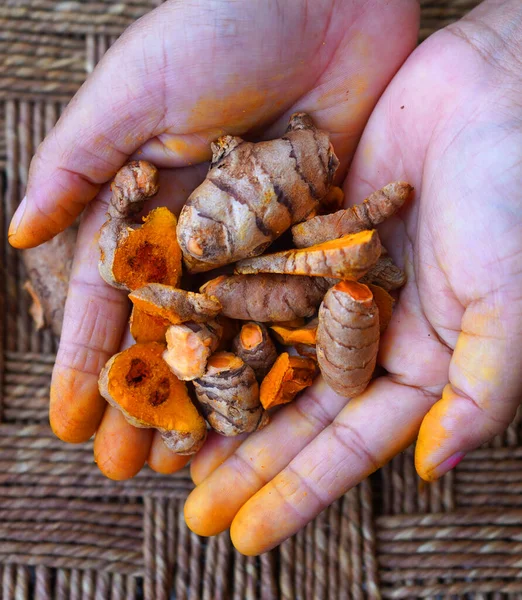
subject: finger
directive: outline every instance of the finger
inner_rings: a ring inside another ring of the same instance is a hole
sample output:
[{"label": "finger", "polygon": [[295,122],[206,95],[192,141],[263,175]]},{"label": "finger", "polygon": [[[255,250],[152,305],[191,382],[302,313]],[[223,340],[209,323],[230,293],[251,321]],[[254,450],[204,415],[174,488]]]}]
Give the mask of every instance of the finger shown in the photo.
[{"label": "finger", "polygon": [[279,472],[323,429],[329,424],[347,400],[332,392],[320,378],[300,399],[277,412],[268,426],[260,431],[250,435],[237,451],[197,486],[188,497],[185,506],[185,519],[188,526],[197,534],[207,536],[216,534],[228,528],[237,512],[248,499]]},{"label": "finger", "polygon": [[519,404],[522,392],[520,348],[522,344],[522,321],[520,310],[519,290],[505,290],[491,294],[488,298],[472,303],[465,312],[462,320],[461,329],[449,368],[449,384],[444,389],[441,400],[437,402],[423,420],[416,448],[415,458],[417,471],[422,478],[428,480],[436,479],[455,466],[465,454],[505,430],[513,419]]},{"label": "finger", "polygon": [[136,428],[128,423],[122,413],[117,409],[108,405],[94,440],[94,458],[97,465],[104,475],[113,480],[124,480],[134,477],[144,465],[150,450],[152,440],[153,430]]},{"label": "finger", "polygon": [[[98,428],[106,403],[98,393],[98,378],[100,371],[108,359],[118,351],[122,335],[126,330],[129,307],[125,293],[111,287],[102,280],[98,270],[99,250],[97,241],[99,229],[105,221],[110,192],[107,186],[85,213],[80,227],[66,305],[61,339],[53,374],[51,387],[50,420],[53,431],[62,440],[75,443],[89,439]],[[201,180],[202,173],[200,168],[160,171],[159,192],[147,208],[166,205],[178,213],[192,188]]]},{"label": "finger", "polygon": [[202,449],[194,456],[190,466],[191,477],[195,485],[197,486],[230,457],[247,438],[250,434],[244,434],[232,437],[225,437],[214,432],[210,432]]},{"label": "finger", "polygon": [[176,472],[183,468],[189,461],[191,457],[189,456],[182,456],[171,451],[164,443],[160,433],[158,431],[154,431],[150,448],[147,460],[148,465],[155,471],[162,474],[171,474]]},{"label": "finger", "polygon": [[322,432],[280,473],[248,501],[237,514],[231,526],[231,537],[236,548],[243,554],[256,555],[272,548],[299,530],[336,499],[391,459],[396,454],[409,445],[414,438],[422,417],[433,401],[432,396],[412,387],[400,385],[384,377],[374,381],[361,396],[353,400],[340,412],[331,425]]}]

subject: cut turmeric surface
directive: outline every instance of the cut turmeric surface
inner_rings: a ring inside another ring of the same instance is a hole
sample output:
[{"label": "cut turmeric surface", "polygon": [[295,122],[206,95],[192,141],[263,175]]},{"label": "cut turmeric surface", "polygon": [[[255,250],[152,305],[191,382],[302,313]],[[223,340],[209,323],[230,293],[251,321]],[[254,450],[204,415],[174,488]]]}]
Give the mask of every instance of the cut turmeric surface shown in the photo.
[{"label": "cut turmeric surface", "polygon": [[312,345],[316,345],[316,338],[318,319],[314,319],[305,325],[300,327],[289,327],[278,325],[273,325],[269,328],[273,331],[277,341],[284,345],[292,346],[296,344]]},{"label": "cut turmeric surface", "polygon": [[376,230],[366,230],[354,234],[348,235],[313,246],[300,249],[294,249],[240,261],[236,266],[236,273],[241,274],[273,273],[303,275],[356,280],[362,277],[379,259],[381,252],[381,244]]},{"label": "cut turmeric surface", "polygon": [[377,305],[379,316],[379,327],[381,336],[387,328],[390,322],[392,316],[394,301],[393,297],[383,288],[379,286],[371,284],[367,284],[372,293],[376,305]]},{"label": "cut turmeric surface", "polygon": [[361,279],[360,282],[366,284],[373,284],[378,286],[389,292],[400,288],[405,285],[407,278],[403,270],[398,267],[390,256],[386,255],[382,255],[378,260]]},{"label": "cut turmeric surface", "polygon": [[143,225],[134,224],[133,217],[142,210],[146,199],[158,192],[158,173],[155,167],[145,161],[135,161],[126,165],[117,173],[111,188],[113,193],[108,212],[108,219],[100,231],[99,244],[101,253],[99,267],[102,278],[111,285],[120,289],[133,290],[151,282],[156,282],[174,286],[178,284],[181,273],[181,250],[176,238],[177,219],[167,208],[163,207],[152,210],[143,220]]},{"label": "cut turmeric surface", "polygon": [[151,283],[132,292],[129,297],[135,307],[147,314],[166,320],[171,324],[179,324],[187,321],[202,322],[215,318],[221,310],[221,305],[217,299],[206,294],[200,294],[161,284]]},{"label": "cut turmeric surface", "polygon": [[244,361],[248,365],[252,368],[258,380],[262,380],[271,368],[277,357],[277,351],[266,327],[262,323],[248,322],[243,324],[240,332],[233,341],[232,346],[232,351]]},{"label": "cut turmeric surface", "polygon": [[170,449],[180,454],[192,454],[200,448],[206,437],[206,423],[190,399],[185,384],[173,375],[162,357],[164,345],[152,342],[145,344],[136,344],[112,357],[101,372],[99,380],[99,390],[101,395],[113,406],[121,411],[129,423],[137,427],[155,428],[160,431]]},{"label": "cut turmeric surface", "polygon": [[168,320],[150,315],[142,311],[136,307],[133,307],[130,319],[130,332],[136,342],[141,343],[156,342],[165,344],[166,338],[166,332],[170,325]]},{"label": "cut turmeric surface", "polygon": [[372,229],[397,212],[412,193],[413,188],[409,183],[399,181],[391,183],[374,192],[362,203],[330,214],[316,217],[307,221],[295,225],[292,229],[293,240],[296,247],[300,248],[307,247],[346,235],[368,229]]},{"label": "cut turmeric surface", "polygon": [[165,361],[176,376],[181,380],[190,381],[203,376],[206,370],[207,361],[210,356],[218,347],[223,328],[216,320],[205,323],[186,322],[182,324],[169,326],[166,334],[167,348],[163,355]]},{"label": "cut turmeric surface", "polygon": [[193,380],[197,398],[202,407],[208,422],[215,431],[226,436],[233,436],[257,430],[265,426],[268,422],[268,416],[264,411],[259,400],[259,386],[253,370],[237,356],[228,352],[217,352],[210,357],[207,364],[207,370],[203,377]]},{"label": "cut turmeric surface", "polygon": [[212,145],[213,155],[211,167],[205,180],[190,196],[180,214],[177,232],[185,263],[190,272],[206,271],[248,257],[259,255],[292,224],[300,222],[315,208],[328,191],[339,163],[334,153],[327,134],[315,128],[311,118],[302,112],[291,116],[287,131],[282,138],[253,144],[233,136],[224,136]]},{"label": "cut turmeric surface", "polygon": [[291,356],[285,352],[280,355],[265,378],[261,381],[260,396],[261,403],[266,410],[282,404],[290,403],[296,396],[301,391],[312,384],[317,372],[317,367],[315,362],[311,359],[303,357]]},{"label": "cut turmeric surface", "polygon": [[288,275],[268,274],[248,275],[220,276],[206,283],[199,291],[217,298],[222,306],[222,312],[225,316],[241,320],[262,322],[287,321],[297,318],[313,316],[328,288],[333,285],[333,281],[325,278]]},{"label": "cut turmeric surface", "polygon": [[343,281],[334,286],[327,292],[319,310],[319,322],[317,332],[317,356],[320,369],[325,381],[336,393],[346,397],[354,397],[362,393],[370,381],[375,367],[379,341],[379,317],[378,310],[371,291],[367,286],[355,282]]}]

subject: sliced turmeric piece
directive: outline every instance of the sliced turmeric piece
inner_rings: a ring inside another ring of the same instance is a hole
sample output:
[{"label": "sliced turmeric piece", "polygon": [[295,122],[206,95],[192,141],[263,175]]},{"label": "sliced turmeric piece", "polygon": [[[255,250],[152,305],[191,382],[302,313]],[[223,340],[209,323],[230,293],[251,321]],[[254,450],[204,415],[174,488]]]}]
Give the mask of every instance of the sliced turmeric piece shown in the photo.
[{"label": "sliced turmeric piece", "polygon": [[315,127],[311,118],[303,112],[291,116],[287,131],[282,138],[253,144],[229,135],[221,137],[212,145],[213,157],[210,169],[204,182],[191,194],[181,212],[177,232],[185,263],[190,272],[206,271],[247,257],[259,255],[292,224],[300,222],[317,206],[319,201],[328,191],[339,163],[334,153],[327,134]]},{"label": "sliced turmeric piece", "polygon": [[273,325],[270,327],[279,342],[284,345],[293,345],[297,344],[312,345],[316,345],[316,336],[318,321],[318,319],[314,319],[307,324],[301,327],[287,327],[279,325]]},{"label": "sliced turmeric piece", "polygon": [[187,322],[169,327],[166,334],[167,348],[163,355],[165,361],[176,376],[181,380],[190,381],[204,375],[209,357],[217,348],[224,328],[215,320],[205,323]]},{"label": "sliced turmeric piece", "polygon": [[361,278],[360,282],[366,284],[375,284],[387,291],[391,291],[396,290],[405,285],[406,281],[406,275],[403,270],[398,267],[390,256],[386,255],[381,255],[376,264],[372,266],[365,276]]},{"label": "sliced turmeric piece", "polygon": [[145,343],[152,342],[165,343],[167,330],[171,324],[168,320],[150,315],[142,311],[134,306],[130,318],[130,332],[134,339],[138,343]]},{"label": "sliced turmeric piece", "polygon": [[319,322],[317,332],[317,356],[320,369],[325,381],[336,393],[346,397],[354,397],[363,392],[370,380],[375,367],[379,341],[379,318],[378,309],[370,289],[362,284],[343,280],[327,292],[319,310]]},{"label": "sliced turmeric piece", "polygon": [[379,327],[381,336],[387,328],[391,319],[393,310],[394,300],[392,296],[387,291],[381,287],[373,284],[367,284],[372,293],[373,297],[378,309],[379,317]]},{"label": "sliced turmeric piece", "polygon": [[230,276],[222,275],[208,282],[200,288],[200,292],[216,297],[221,304],[224,315],[235,319],[260,322],[287,321],[297,318],[313,316],[328,288],[333,284],[331,280],[324,278],[287,275],[265,274],[260,274],[255,276],[249,275]]},{"label": "sliced turmeric piece", "polygon": [[155,283],[151,283],[132,292],[129,297],[135,307],[147,314],[167,320],[171,324],[179,324],[187,321],[202,322],[210,320],[217,316],[221,309],[221,305],[217,299],[208,295],[190,292],[170,286]]},{"label": "sliced turmeric piece", "polygon": [[260,396],[261,403],[266,410],[282,404],[290,403],[296,396],[301,391],[312,384],[317,372],[317,368],[315,362],[308,358],[295,356],[291,356],[285,352],[280,355],[265,378],[261,381]]},{"label": "sliced turmeric piece", "polygon": [[266,328],[263,324],[254,322],[246,322],[242,327],[240,332],[233,341],[232,346],[232,351],[254,370],[257,380],[262,380],[271,368],[277,357],[277,351],[273,342]]},{"label": "sliced turmeric piece", "polygon": [[361,232],[345,236],[306,248],[289,250],[245,260],[238,262],[236,266],[236,273],[241,274],[274,273],[303,275],[356,280],[362,277],[379,259],[381,252],[381,244],[376,230],[366,230]]},{"label": "sliced turmeric piece", "polygon": [[108,213],[108,219],[100,231],[99,245],[101,250],[99,268],[102,278],[111,285],[120,289],[133,290],[152,282],[176,286],[181,274],[181,250],[176,238],[176,217],[165,207],[154,209],[144,218],[142,226],[134,223],[133,217],[142,210],[146,199],[158,192],[158,173],[155,167],[145,161],[136,161],[127,164],[117,173],[111,189],[113,193]]},{"label": "sliced turmeric piece", "polygon": [[159,430],[169,448],[179,454],[193,454],[201,447],[206,437],[206,424],[189,397],[185,383],[176,378],[162,358],[164,345],[153,342],[145,344],[136,344],[114,356],[109,360],[100,374],[99,383],[100,394],[113,406],[119,409],[130,423],[136,427],[155,428]]},{"label": "sliced turmeric piece", "polygon": [[327,215],[319,216],[304,222],[296,224],[292,228],[293,241],[296,247],[300,248],[307,247],[346,235],[368,229],[372,229],[397,212],[412,193],[413,188],[409,183],[399,181],[391,183],[374,192],[362,203]]},{"label": "sliced turmeric piece", "polygon": [[298,328],[304,326],[306,323],[306,319],[302,318],[296,318],[291,320],[285,321],[275,321],[270,323],[270,326],[278,326],[290,328]]},{"label": "sliced turmeric piece", "polygon": [[259,400],[259,386],[253,370],[237,356],[228,352],[217,352],[210,357],[207,364],[207,370],[203,377],[194,380],[196,395],[202,407],[208,422],[215,431],[226,436],[233,436],[261,429],[268,423],[268,416],[264,411]]}]

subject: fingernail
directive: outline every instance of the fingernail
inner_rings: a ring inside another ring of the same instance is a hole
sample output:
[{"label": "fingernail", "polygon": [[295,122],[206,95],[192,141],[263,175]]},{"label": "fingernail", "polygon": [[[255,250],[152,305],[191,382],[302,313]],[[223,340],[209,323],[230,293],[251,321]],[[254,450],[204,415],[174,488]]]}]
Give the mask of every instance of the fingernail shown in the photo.
[{"label": "fingernail", "polygon": [[15,236],[24,216],[27,204],[27,199],[28,198],[24,197],[14,214],[9,227],[8,236],[9,237]]},{"label": "fingernail", "polygon": [[438,479],[458,465],[465,456],[465,452],[457,452],[442,462],[436,467],[431,471],[431,476],[433,480]]}]

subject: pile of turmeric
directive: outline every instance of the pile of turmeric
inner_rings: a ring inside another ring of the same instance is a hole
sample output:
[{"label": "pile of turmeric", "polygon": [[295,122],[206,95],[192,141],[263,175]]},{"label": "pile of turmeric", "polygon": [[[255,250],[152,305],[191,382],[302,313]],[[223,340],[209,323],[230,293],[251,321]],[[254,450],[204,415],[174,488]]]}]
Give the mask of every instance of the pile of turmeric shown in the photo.
[{"label": "pile of turmeric", "polygon": [[[383,248],[375,227],[400,209],[413,190],[407,183],[394,182],[371,194],[362,204],[342,210],[343,190],[332,185],[338,162],[327,134],[317,129],[308,114],[298,113],[292,116],[286,133],[280,139],[254,144],[226,134],[212,144],[213,158],[206,179],[189,197],[178,219],[166,208],[157,208],[141,217],[146,199],[158,192],[159,174],[153,165],[144,161],[131,162],[119,171],[112,186],[113,197],[100,236],[100,274],[110,285],[128,291],[132,307],[130,326],[135,345],[111,358],[99,378],[100,393],[135,426],[157,428],[172,451],[185,454],[197,452],[210,428],[227,437],[255,431],[268,424],[270,409],[290,402],[313,383],[319,372],[336,392],[350,398],[363,392],[374,374],[379,341],[391,320],[395,291],[405,283],[405,275]],[[266,248],[290,228],[295,247],[269,254]],[[196,287],[196,278],[183,276],[203,272],[205,284]]]}]

